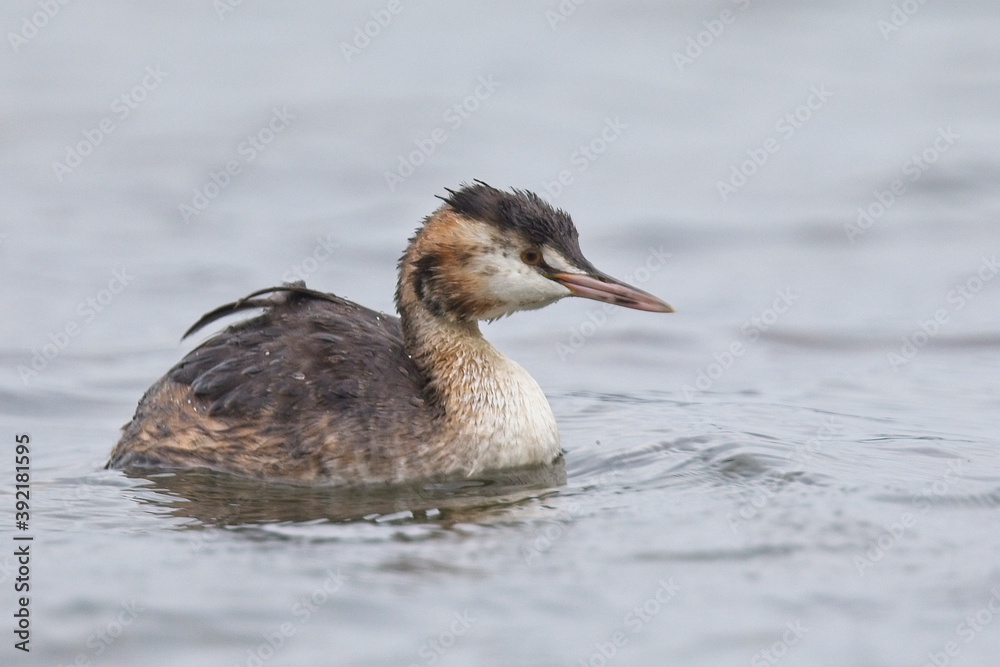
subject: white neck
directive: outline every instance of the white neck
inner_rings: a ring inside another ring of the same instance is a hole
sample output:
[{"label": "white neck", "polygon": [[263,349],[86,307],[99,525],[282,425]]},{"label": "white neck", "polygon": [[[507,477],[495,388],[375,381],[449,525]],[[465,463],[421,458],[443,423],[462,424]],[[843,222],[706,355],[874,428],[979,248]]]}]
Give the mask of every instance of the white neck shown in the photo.
[{"label": "white neck", "polygon": [[551,462],[561,451],[556,423],[547,399],[538,384],[520,365],[506,357],[483,338],[475,321],[458,321],[434,316],[418,306],[407,312],[407,349],[430,378],[430,388],[444,408],[441,451],[449,453],[440,460],[442,465],[474,473],[485,470]]}]

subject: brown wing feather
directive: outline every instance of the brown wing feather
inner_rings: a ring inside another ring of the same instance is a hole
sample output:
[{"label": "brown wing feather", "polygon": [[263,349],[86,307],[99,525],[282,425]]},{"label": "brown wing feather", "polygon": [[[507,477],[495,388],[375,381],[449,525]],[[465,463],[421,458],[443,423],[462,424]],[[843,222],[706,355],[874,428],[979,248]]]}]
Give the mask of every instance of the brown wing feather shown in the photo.
[{"label": "brown wing feather", "polygon": [[264,313],[215,334],[192,351],[147,392],[113,452],[108,467],[204,465],[257,476],[312,480],[355,476],[415,456],[413,442],[428,432],[437,410],[424,395],[424,377],[405,352],[398,319],[368,309],[333,295],[293,285],[264,289],[205,314],[188,334],[222,317],[253,308],[262,308]]}]

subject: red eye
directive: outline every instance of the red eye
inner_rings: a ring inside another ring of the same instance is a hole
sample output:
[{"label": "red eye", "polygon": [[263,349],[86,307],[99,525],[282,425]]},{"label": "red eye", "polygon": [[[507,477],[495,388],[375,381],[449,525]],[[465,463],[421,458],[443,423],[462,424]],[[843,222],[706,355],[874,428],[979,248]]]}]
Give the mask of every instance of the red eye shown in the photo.
[{"label": "red eye", "polygon": [[542,253],[537,247],[530,247],[521,252],[521,258],[524,263],[528,265],[536,265],[540,263],[542,259]]}]

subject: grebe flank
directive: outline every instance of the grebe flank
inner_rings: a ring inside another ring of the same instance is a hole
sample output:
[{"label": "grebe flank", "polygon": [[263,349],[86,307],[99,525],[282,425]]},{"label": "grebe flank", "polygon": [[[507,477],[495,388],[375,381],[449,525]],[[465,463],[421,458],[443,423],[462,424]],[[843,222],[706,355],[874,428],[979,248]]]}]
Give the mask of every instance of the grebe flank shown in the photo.
[{"label": "grebe flank", "polygon": [[393,483],[433,476],[467,476],[510,467],[551,464],[561,453],[556,421],[540,386],[521,366],[501,354],[482,337],[477,322],[542,307],[568,296],[578,296],[646,311],[673,312],[666,302],[599,272],[580,252],[577,231],[568,215],[526,191],[503,192],[478,181],[449,194],[412,237],[401,259],[395,300],[399,318],[378,313],[334,295],[305,288],[304,282],[263,289],[206,314],[185,333],[185,337],[222,317],[253,308],[264,312],[213,335],[182,359],[146,392],[110,456],[107,468],[207,468],[263,479],[325,484]]}]

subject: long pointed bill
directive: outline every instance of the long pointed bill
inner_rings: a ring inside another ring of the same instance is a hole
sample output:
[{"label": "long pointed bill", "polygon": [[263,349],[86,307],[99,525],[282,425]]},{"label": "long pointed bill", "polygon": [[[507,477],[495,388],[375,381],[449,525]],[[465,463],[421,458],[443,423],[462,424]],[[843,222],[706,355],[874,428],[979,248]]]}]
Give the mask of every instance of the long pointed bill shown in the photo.
[{"label": "long pointed bill", "polygon": [[567,287],[573,295],[644,311],[669,313],[675,311],[670,305],[653,295],[601,273],[591,274],[578,274],[558,272],[546,275],[547,277]]}]

